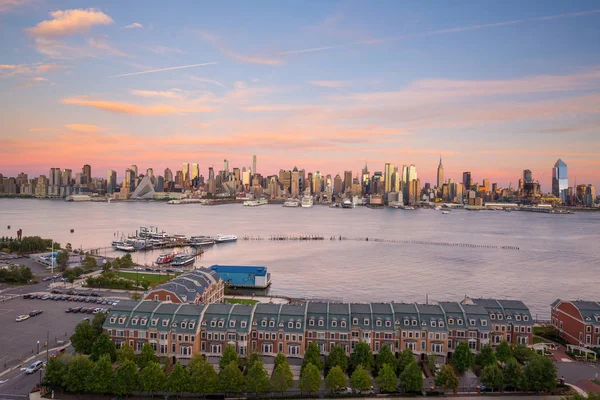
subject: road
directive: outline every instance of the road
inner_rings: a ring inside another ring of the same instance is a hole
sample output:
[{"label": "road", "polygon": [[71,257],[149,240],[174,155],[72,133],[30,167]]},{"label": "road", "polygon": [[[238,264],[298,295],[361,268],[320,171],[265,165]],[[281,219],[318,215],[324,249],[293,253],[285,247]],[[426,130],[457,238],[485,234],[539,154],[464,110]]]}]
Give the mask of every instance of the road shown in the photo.
[{"label": "road", "polygon": [[[27,398],[32,387],[39,383],[41,378],[43,375],[43,369],[37,372],[29,375],[25,374],[26,373],[19,368],[11,372],[0,377],[0,400],[8,399],[17,400],[15,399]],[[38,360],[45,361],[45,357],[35,357],[30,361],[28,365]]]}]

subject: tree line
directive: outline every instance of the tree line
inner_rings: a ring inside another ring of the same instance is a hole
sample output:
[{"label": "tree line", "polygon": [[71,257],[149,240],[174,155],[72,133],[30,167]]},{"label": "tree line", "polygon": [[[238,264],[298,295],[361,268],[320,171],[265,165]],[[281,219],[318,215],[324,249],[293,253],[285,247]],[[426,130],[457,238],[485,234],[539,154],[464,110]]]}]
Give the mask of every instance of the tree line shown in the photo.
[{"label": "tree line", "polygon": [[[52,247],[52,239],[43,239],[38,236],[26,236],[19,240],[15,238],[2,236],[4,237],[0,237],[0,249],[7,249],[11,252],[22,253],[26,253],[43,252]],[[60,249],[60,244],[54,241],[54,249]]]},{"label": "tree line", "polygon": [[12,265],[7,268],[0,268],[0,281],[9,283],[24,284],[32,280],[34,276],[30,268],[24,265]]}]

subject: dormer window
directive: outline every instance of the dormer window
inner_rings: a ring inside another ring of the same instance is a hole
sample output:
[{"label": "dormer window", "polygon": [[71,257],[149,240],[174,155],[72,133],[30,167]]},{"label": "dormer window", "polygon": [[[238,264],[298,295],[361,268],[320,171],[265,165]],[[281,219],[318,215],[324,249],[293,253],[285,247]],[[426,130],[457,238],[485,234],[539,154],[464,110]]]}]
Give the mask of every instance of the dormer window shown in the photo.
[{"label": "dormer window", "polygon": [[383,326],[382,325],[382,321],[378,319],[376,322],[376,326],[379,327]]},{"label": "dormer window", "polygon": [[212,327],[216,327],[217,321],[213,319],[212,321],[211,319],[210,326]]},{"label": "dormer window", "polygon": [[110,320],[111,321],[109,322],[114,324],[116,322],[117,318],[116,316],[111,316]]},{"label": "dormer window", "polygon": [[353,318],[352,320],[352,324],[354,325],[358,325],[358,318]]},{"label": "dormer window", "polygon": [[516,321],[520,321],[521,320],[521,316],[520,315],[516,315],[515,317]]},{"label": "dormer window", "polygon": [[444,322],[443,321],[439,321],[438,324],[439,327],[444,327]]},{"label": "dormer window", "polygon": [[282,322],[280,322],[279,325],[280,328],[283,328],[284,327],[284,323]]},{"label": "dormer window", "polygon": [[288,328],[290,328],[290,329],[294,327],[294,325],[293,321],[289,321],[288,324]]},{"label": "dormer window", "polygon": [[125,317],[120,317],[119,320],[119,324],[124,324],[126,319]]},{"label": "dormer window", "polygon": [[427,326],[427,325],[426,321],[422,321],[422,326]]},{"label": "dormer window", "polygon": [[475,319],[470,319],[469,322],[470,326],[475,326],[476,324],[476,323]]},{"label": "dormer window", "polygon": [[206,326],[207,325],[206,321],[202,321],[201,324],[201,326]]},{"label": "dormer window", "polygon": [[417,326],[417,321],[416,319],[412,319],[411,323],[413,327],[414,326]]},{"label": "dormer window", "polygon": [[331,326],[333,327],[337,327],[337,321],[333,320],[332,322],[331,320]]},{"label": "dormer window", "polygon": [[301,329],[301,323],[302,322],[298,321],[296,323],[296,329]]},{"label": "dormer window", "polygon": [[235,326],[235,320],[230,320],[229,322],[229,326],[230,328],[234,328]]},{"label": "dormer window", "polygon": [[273,320],[269,321],[269,325],[270,327],[274,327],[275,326],[275,322],[276,321]]},{"label": "dormer window", "polygon": [[185,329],[187,325],[187,322],[184,321],[180,323],[181,327],[181,328]]},{"label": "dormer window", "polygon": [[459,325],[463,325],[463,320],[459,318],[458,320],[457,318],[457,324]]},{"label": "dormer window", "polygon": [[189,325],[189,329],[194,329],[195,325],[195,324],[194,322],[190,322]]},{"label": "dormer window", "polygon": [[243,328],[246,328],[246,321],[241,321],[240,325],[242,329]]},{"label": "dormer window", "polygon": [[151,322],[151,326],[157,326],[158,322],[158,318],[153,318]]},{"label": "dormer window", "polygon": [[404,321],[404,325],[408,325],[410,324],[410,320],[407,318],[405,318]]},{"label": "dormer window", "polygon": [[145,326],[147,322],[147,318],[142,318],[140,321],[140,325],[143,326]]},{"label": "dormer window", "polygon": [[324,326],[324,321],[323,319],[319,319],[318,322],[318,326],[320,327]]},{"label": "dormer window", "polygon": [[222,328],[223,326],[224,328],[224,320],[219,320],[218,325],[218,327]]},{"label": "dormer window", "polygon": [[134,318],[131,320],[131,324],[133,325],[137,325],[138,321],[138,318]]},{"label": "dormer window", "polygon": [[364,321],[364,325],[369,325],[370,322],[368,318],[365,318]]},{"label": "dormer window", "polygon": [[176,328],[177,326],[177,322],[173,322],[172,325],[173,328]]},{"label": "dormer window", "polygon": [[391,322],[390,320],[386,320],[385,322],[385,326],[387,327],[391,327]]},{"label": "dormer window", "polygon": [[495,320],[495,314],[491,313],[493,314],[490,314],[490,318],[491,320]]},{"label": "dormer window", "polygon": [[480,320],[482,326],[487,326],[487,320],[483,319]]},{"label": "dormer window", "polygon": [[454,320],[451,318],[448,319],[448,324],[451,325],[453,325],[454,324]]},{"label": "dormer window", "polygon": [[314,326],[314,324],[315,320],[311,318],[309,321],[309,326]]},{"label": "dormer window", "polygon": [[436,321],[434,320],[430,321],[431,328],[432,327],[436,327],[437,325]]},{"label": "dormer window", "polygon": [[340,322],[340,326],[343,328],[347,327],[346,326],[346,322],[347,321],[343,320]]},{"label": "dormer window", "polygon": [[169,319],[164,319],[162,322],[162,326],[167,327],[169,323]]},{"label": "dormer window", "polygon": [[[524,321],[528,321],[529,320],[529,316],[528,315],[524,315],[523,318]],[[600,320],[600,318],[597,319]]]},{"label": "dormer window", "polygon": [[503,315],[502,314],[498,314],[498,320],[503,320]]},{"label": "dormer window", "polygon": [[267,320],[265,319],[264,318],[261,322],[261,326],[264,327],[268,326],[267,325]]}]

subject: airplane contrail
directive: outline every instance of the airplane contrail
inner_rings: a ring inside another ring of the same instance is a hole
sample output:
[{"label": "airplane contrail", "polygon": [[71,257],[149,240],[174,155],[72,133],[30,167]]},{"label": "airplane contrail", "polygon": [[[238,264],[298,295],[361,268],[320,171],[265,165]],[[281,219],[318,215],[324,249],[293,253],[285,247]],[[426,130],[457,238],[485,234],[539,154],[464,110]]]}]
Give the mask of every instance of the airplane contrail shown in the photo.
[{"label": "airplane contrail", "polygon": [[143,74],[161,72],[165,71],[181,69],[197,67],[211,65],[218,64],[218,62],[209,62],[205,63],[195,64],[190,65],[170,67],[166,68],[150,70],[136,72],[123,74],[112,76],[109,77],[111,78],[129,76]]}]

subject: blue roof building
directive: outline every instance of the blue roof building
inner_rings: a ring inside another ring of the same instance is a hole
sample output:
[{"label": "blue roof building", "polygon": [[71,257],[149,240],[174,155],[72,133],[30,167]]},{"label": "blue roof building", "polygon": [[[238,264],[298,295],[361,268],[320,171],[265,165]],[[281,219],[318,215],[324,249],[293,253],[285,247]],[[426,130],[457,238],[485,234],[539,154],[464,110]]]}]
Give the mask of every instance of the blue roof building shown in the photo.
[{"label": "blue roof building", "polygon": [[210,269],[218,274],[225,283],[232,287],[265,289],[271,284],[271,278],[270,273],[267,272],[267,268],[263,266],[239,266],[217,265],[213,265]]}]

